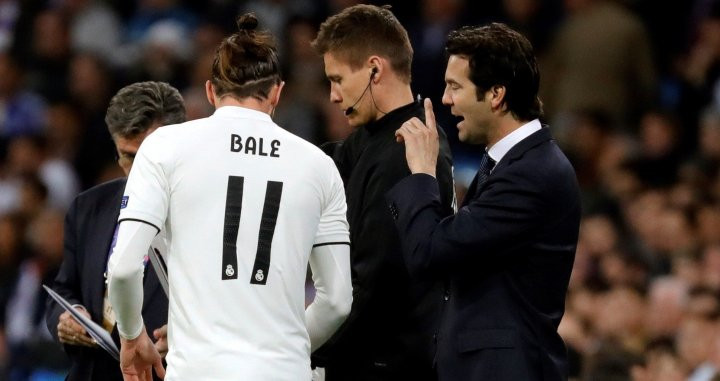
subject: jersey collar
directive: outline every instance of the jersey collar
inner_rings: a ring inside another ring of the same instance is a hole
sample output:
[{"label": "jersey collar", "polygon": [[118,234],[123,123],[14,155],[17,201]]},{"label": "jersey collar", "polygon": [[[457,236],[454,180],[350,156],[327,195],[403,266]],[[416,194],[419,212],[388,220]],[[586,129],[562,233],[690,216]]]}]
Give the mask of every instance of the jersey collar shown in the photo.
[{"label": "jersey collar", "polygon": [[213,116],[236,118],[254,119],[272,122],[271,116],[266,113],[252,109],[247,108],[238,106],[222,106],[214,112]]}]

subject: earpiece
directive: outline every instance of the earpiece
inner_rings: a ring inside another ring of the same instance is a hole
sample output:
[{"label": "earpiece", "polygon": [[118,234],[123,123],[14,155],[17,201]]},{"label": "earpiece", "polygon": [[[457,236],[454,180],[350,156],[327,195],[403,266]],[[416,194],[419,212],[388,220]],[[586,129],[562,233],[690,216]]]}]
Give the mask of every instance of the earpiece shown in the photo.
[{"label": "earpiece", "polygon": [[346,109],[344,113],[347,117],[348,116],[354,112],[357,105],[365,95],[372,83],[372,81],[375,75],[378,71],[377,67],[372,67],[369,79],[368,84],[365,89],[361,95],[354,104],[347,109]]}]

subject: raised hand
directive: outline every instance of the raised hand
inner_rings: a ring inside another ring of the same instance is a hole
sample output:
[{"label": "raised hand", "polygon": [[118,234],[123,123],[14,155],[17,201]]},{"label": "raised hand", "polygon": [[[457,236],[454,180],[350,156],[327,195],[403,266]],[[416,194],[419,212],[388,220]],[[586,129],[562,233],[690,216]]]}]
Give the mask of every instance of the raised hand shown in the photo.
[{"label": "raised hand", "polygon": [[437,128],[432,103],[427,97],[424,102],[426,124],[419,119],[415,117],[405,122],[395,133],[396,140],[399,142],[404,142],[406,150],[406,159],[410,170],[413,174],[420,173],[425,173],[435,177],[437,158],[439,151],[439,142]]}]

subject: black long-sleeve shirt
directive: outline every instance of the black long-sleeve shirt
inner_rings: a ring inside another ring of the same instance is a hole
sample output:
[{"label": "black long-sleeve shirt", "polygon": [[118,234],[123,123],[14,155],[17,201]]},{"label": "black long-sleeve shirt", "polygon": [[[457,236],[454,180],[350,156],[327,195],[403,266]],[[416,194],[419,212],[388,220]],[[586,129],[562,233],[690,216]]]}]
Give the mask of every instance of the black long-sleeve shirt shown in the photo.
[{"label": "black long-sleeve shirt", "polygon": [[[324,148],[333,157],[344,181],[348,207],[347,217],[350,225],[353,304],[347,320],[334,336],[314,354],[314,364],[327,367],[327,381],[340,380],[396,379],[399,375],[406,379],[411,375],[432,374],[431,359],[432,335],[436,327],[442,297],[439,285],[411,279],[403,261],[399,238],[393,222],[392,212],[388,209],[384,200],[385,193],[399,181],[410,174],[405,155],[405,145],[397,142],[393,133],[406,121],[414,117],[425,120],[422,102],[414,102],[390,112],[378,120],[355,130],[345,141]],[[442,195],[442,201],[450,215],[454,203],[451,153],[444,132],[438,127],[440,138],[440,152],[436,171]]]}]

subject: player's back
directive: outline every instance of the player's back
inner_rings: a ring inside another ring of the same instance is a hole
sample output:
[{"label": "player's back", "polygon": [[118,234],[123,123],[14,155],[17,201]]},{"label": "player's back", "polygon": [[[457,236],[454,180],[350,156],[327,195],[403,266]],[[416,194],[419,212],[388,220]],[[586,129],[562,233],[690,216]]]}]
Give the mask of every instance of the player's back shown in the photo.
[{"label": "player's back", "polygon": [[[309,342],[304,320],[304,283],[309,255],[319,236],[321,241],[347,240],[346,232],[317,230],[334,192],[342,192],[342,183],[332,162],[319,149],[275,125],[267,114],[239,107],[221,107],[212,117],[160,129],[146,139],[139,153],[159,168],[154,176],[164,178],[168,196],[165,226],[169,241],[168,270],[170,282],[168,380],[212,379],[295,380],[309,379]],[[140,174],[152,178],[153,174]]]}]

